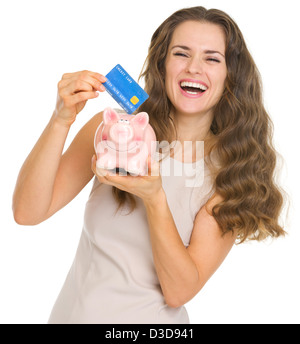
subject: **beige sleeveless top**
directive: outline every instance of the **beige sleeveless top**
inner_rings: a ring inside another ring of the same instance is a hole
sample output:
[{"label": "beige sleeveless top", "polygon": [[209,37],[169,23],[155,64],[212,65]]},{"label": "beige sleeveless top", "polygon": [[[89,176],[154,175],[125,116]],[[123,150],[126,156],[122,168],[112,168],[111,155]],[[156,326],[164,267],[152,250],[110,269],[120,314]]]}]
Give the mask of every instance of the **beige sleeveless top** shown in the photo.
[{"label": "beige sleeveless top", "polygon": [[[112,187],[101,183],[95,178],[89,199],[86,205],[83,229],[76,255],[61,291],[50,315],[49,323],[99,323],[122,324],[145,323],[152,324],[159,323],[188,324],[189,320],[185,307],[171,308],[165,303],[154,265],[146,213],[142,200],[136,197],[137,208],[128,215],[129,209],[128,205],[116,212],[117,204],[112,194]],[[203,159],[195,163],[186,164],[169,157],[161,162],[161,170],[163,186],[178,231],[186,248],[189,243],[195,217],[200,208],[204,205],[213,193],[211,177],[207,165]]]}]

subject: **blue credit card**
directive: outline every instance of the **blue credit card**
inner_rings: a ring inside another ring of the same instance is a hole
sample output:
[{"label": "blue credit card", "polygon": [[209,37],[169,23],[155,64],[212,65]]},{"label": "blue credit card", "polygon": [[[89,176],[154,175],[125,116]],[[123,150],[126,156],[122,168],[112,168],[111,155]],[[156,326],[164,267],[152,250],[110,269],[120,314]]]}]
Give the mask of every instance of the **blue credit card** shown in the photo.
[{"label": "blue credit card", "polygon": [[107,81],[103,84],[108,92],[128,114],[131,114],[140,107],[141,104],[149,97],[147,93],[142,89],[124,69],[119,63],[106,75]]}]

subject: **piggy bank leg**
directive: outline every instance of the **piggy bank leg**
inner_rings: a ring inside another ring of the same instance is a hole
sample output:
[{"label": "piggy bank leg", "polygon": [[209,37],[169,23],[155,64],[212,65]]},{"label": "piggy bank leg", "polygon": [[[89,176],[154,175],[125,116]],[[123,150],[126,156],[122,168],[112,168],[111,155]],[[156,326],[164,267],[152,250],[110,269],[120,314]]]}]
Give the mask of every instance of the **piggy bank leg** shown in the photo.
[{"label": "piggy bank leg", "polygon": [[101,142],[99,142],[96,148],[97,158],[96,167],[100,169],[112,169],[116,167],[116,154],[110,150],[108,148],[105,143]]},{"label": "piggy bank leg", "polygon": [[141,174],[141,165],[140,167],[141,162],[137,159],[139,157],[135,157],[135,159],[128,162],[127,170],[131,175],[136,176]]},{"label": "piggy bank leg", "polygon": [[104,169],[111,170],[116,168],[116,158],[113,156],[109,154],[105,154],[105,155],[100,156],[97,161],[96,166],[96,167],[100,169]]},{"label": "piggy bank leg", "polygon": [[148,157],[148,151],[146,145],[142,144],[139,148],[136,154],[129,159],[128,164],[128,172],[132,175],[147,175],[148,171],[147,161]]}]

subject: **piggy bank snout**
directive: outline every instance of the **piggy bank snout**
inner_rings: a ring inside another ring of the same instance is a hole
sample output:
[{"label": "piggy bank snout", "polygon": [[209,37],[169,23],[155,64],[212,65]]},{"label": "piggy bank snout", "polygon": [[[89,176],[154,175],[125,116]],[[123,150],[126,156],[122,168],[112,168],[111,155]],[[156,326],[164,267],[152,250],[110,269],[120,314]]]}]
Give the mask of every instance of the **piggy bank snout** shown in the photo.
[{"label": "piggy bank snout", "polygon": [[127,142],[131,140],[132,140],[134,134],[133,131],[132,127],[130,125],[119,123],[117,123],[110,128],[109,137],[110,135],[111,140],[117,143]]}]

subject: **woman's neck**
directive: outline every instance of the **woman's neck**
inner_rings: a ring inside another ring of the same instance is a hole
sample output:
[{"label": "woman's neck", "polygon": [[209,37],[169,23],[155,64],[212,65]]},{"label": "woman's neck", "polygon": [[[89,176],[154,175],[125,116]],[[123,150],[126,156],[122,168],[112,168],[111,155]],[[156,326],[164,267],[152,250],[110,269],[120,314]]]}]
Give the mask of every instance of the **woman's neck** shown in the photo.
[{"label": "woman's neck", "polygon": [[174,112],[170,114],[173,119],[176,129],[178,135],[177,139],[181,141],[205,141],[206,138],[211,135],[211,130],[210,130],[213,118],[212,112],[208,112],[204,114],[181,114],[177,112],[175,114]]},{"label": "woman's neck", "polygon": [[179,160],[184,161],[189,160],[186,162],[196,161],[205,156],[209,153],[214,142],[214,134],[210,131],[213,115],[208,113],[204,115],[199,114],[195,115],[181,115],[177,114],[172,116],[176,129],[177,134],[175,147],[171,151],[171,156]]}]

